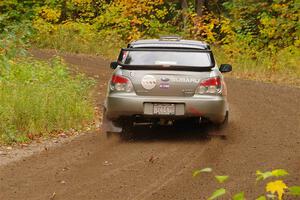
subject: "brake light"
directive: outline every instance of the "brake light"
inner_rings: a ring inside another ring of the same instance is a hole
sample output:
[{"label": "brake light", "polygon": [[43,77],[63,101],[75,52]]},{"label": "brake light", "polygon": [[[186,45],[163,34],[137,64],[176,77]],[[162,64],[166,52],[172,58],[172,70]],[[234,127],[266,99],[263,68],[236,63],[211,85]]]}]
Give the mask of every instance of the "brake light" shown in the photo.
[{"label": "brake light", "polygon": [[129,80],[127,78],[117,75],[113,75],[112,78],[112,83],[117,84],[115,83],[126,84]]},{"label": "brake light", "polygon": [[111,80],[110,87],[111,91],[116,91],[131,92],[133,91],[133,87],[131,81],[127,78],[120,75],[113,75]]},{"label": "brake light", "polygon": [[217,94],[221,93],[222,86],[221,88],[222,83],[220,82],[222,82],[220,77],[215,77],[207,79],[206,79],[200,82],[195,92],[195,94]]}]

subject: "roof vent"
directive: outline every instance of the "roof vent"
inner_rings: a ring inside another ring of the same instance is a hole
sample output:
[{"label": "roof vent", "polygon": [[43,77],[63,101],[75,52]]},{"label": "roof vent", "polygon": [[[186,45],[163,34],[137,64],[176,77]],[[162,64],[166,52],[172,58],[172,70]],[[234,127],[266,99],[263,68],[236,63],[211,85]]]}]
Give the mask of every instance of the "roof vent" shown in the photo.
[{"label": "roof vent", "polygon": [[159,40],[162,41],[180,41],[181,39],[181,37],[179,36],[161,36]]}]

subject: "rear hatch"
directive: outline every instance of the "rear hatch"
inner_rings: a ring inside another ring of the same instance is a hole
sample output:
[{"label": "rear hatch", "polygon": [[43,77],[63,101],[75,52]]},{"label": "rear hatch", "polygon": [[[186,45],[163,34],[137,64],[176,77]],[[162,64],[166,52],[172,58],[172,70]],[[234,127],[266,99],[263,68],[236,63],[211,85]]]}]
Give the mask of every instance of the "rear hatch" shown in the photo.
[{"label": "rear hatch", "polygon": [[179,49],[164,49],[158,48],[154,49],[146,48],[128,48],[121,51],[118,62],[122,67],[123,75],[130,79],[137,95],[150,96],[193,96],[196,89],[200,81],[210,76],[211,69],[215,63],[211,50]]}]

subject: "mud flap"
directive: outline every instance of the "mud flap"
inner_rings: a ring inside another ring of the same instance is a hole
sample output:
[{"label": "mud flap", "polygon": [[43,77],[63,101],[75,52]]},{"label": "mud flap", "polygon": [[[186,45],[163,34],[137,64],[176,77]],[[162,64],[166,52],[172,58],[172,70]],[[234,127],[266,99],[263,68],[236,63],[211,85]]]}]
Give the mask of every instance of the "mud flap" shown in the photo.
[{"label": "mud flap", "polygon": [[226,130],[228,123],[229,113],[230,112],[226,111],[226,114],[224,119],[222,123],[218,124],[214,124],[213,127],[212,131],[210,132],[210,136],[218,136],[222,138],[222,139],[226,139],[227,135],[227,130]]},{"label": "mud flap", "polygon": [[110,136],[112,132],[113,133],[118,133],[122,132],[122,128],[117,126],[112,122],[114,121],[109,120],[106,115],[106,110],[104,107],[103,111],[102,128],[103,133],[106,133],[107,136]]}]

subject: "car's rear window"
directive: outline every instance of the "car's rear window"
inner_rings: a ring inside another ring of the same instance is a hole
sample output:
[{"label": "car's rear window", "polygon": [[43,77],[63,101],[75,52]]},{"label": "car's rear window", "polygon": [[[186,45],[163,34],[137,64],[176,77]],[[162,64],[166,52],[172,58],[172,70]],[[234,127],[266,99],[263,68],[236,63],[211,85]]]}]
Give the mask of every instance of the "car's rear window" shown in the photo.
[{"label": "car's rear window", "polygon": [[119,58],[119,63],[127,65],[136,65],[140,66],[144,65],[159,66],[179,66],[200,67],[211,67],[213,64],[211,53],[206,51],[186,51],[158,50],[152,51],[154,50],[123,50]]}]

